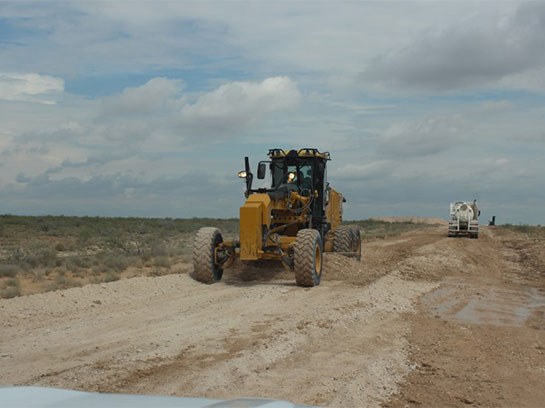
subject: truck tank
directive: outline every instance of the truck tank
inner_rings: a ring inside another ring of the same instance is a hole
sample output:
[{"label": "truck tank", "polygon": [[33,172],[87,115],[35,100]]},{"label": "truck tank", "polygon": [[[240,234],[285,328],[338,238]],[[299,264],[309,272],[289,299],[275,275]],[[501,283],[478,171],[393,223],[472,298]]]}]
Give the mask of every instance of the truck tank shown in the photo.
[{"label": "truck tank", "polygon": [[479,230],[478,216],[481,214],[477,206],[476,199],[472,203],[468,202],[458,201],[450,204],[450,214],[448,232],[448,237],[463,236],[467,236],[471,238],[478,238]]}]

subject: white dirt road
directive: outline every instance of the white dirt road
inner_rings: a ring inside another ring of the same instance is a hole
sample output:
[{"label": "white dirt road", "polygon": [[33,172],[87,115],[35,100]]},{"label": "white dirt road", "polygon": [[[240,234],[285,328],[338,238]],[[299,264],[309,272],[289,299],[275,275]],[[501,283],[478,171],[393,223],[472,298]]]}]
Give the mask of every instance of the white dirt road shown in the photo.
[{"label": "white dirt road", "polygon": [[460,263],[465,249],[473,240],[448,240],[443,227],[421,230],[390,239],[364,243],[364,258],[362,262],[334,255],[326,256],[322,285],[311,289],[296,287],[292,275],[275,266],[247,267],[240,265],[226,272],[222,283],[203,285],[192,280],[187,274],[131,279],[0,301],[0,385],[43,385],[96,391],[226,398],[245,396],[268,397],[303,403],[339,407],[378,407],[398,393],[408,375],[414,372],[412,329],[416,323],[407,317],[422,312],[418,300],[440,286],[443,275]]}]

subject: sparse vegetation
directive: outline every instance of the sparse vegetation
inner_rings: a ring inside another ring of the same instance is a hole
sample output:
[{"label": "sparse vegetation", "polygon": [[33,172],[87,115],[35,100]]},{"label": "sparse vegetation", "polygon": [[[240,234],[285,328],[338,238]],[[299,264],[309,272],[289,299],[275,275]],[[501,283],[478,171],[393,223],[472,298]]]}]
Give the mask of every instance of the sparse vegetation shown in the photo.
[{"label": "sparse vegetation", "polygon": [[504,224],[498,227],[501,228],[521,233],[527,234],[531,236],[538,237],[545,237],[545,227],[538,225],[539,226],[534,226],[526,224],[515,225],[511,224]]},{"label": "sparse vegetation", "polygon": [[[111,282],[126,276],[149,275],[159,276],[174,272],[174,265],[190,261],[194,232],[202,226],[215,224],[224,231],[226,236],[235,236],[238,232],[238,219],[160,219],[48,216],[35,217],[0,215],[0,230],[2,234],[2,245],[0,249],[0,297],[11,297],[43,291],[55,290],[92,283]],[[18,286],[7,286],[8,279],[18,277],[22,283]]]},{"label": "sparse vegetation", "polygon": [[[238,219],[211,219],[207,218],[171,219],[80,217],[48,216],[36,217],[0,215],[0,230],[2,234],[2,245],[0,249],[0,296],[6,298],[27,294],[61,289],[93,283],[111,282],[128,276],[159,276],[171,273],[178,273],[181,264],[190,263],[195,231],[204,226],[216,226],[222,230],[224,238],[229,239],[238,236]],[[363,238],[382,238],[425,226],[408,222],[392,222],[373,220],[347,222],[361,228]]]},{"label": "sparse vegetation", "polygon": [[399,234],[416,229],[428,228],[435,226],[432,224],[427,224],[408,222],[405,221],[401,222],[390,222],[371,219],[366,220],[348,221],[344,224],[352,225],[360,227],[362,239],[368,239],[377,238],[382,239],[391,236],[399,235]]}]

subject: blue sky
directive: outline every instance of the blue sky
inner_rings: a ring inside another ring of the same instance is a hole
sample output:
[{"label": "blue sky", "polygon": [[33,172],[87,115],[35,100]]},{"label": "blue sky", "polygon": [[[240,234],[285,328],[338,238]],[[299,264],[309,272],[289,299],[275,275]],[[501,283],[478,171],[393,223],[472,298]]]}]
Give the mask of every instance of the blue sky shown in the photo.
[{"label": "blue sky", "polygon": [[350,219],[384,216],[408,215],[447,218],[449,201],[479,199],[484,220],[496,215],[499,222],[545,224],[545,2],[266,2],[223,1],[171,2],[0,2],[0,213],[180,217],[235,217],[243,200],[243,184],[235,177],[247,154],[255,165],[271,147],[314,147],[331,152],[329,181],[349,198],[344,215]]}]

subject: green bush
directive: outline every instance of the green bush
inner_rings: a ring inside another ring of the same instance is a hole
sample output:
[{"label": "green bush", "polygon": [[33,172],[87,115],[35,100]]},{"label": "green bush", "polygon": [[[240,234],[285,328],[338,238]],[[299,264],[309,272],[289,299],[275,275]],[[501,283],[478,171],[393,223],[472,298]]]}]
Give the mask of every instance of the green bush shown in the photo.
[{"label": "green bush", "polygon": [[65,262],[66,268],[72,272],[79,270],[80,268],[84,268],[86,269],[90,268],[92,264],[91,259],[90,259],[86,257],[85,258],[77,256],[74,256],[66,258]]},{"label": "green bush", "polygon": [[104,282],[111,282],[116,281],[120,279],[119,274],[118,274],[114,272],[108,272],[104,278]]},{"label": "green bush", "polygon": [[25,256],[23,262],[27,269],[35,268],[41,266],[46,267],[50,267],[57,266],[57,257],[56,252],[53,248],[44,247],[36,249],[29,249],[32,253]]},{"label": "green bush", "polygon": [[2,298],[8,299],[16,297],[21,295],[21,292],[20,287],[7,287],[0,292]]},{"label": "green bush", "polygon": [[153,264],[154,266],[159,267],[170,267],[171,265],[171,261],[165,256],[160,256],[155,258],[154,257]]},{"label": "green bush", "polygon": [[9,287],[20,287],[20,282],[18,278],[11,278],[13,279],[9,279],[5,284]]},{"label": "green bush", "polygon": [[121,272],[125,270],[129,266],[130,262],[128,257],[122,254],[118,253],[118,254],[113,253],[111,254],[107,254],[103,259],[103,263],[107,268],[112,269],[116,272]]},{"label": "green bush", "polygon": [[156,257],[162,257],[167,256],[169,252],[167,248],[164,244],[165,243],[154,242],[152,245],[150,250],[151,256]]},{"label": "green bush", "polygon": [[1,297],[7,299],[19,296],[21,295],[21,287],[20,282],[18,278],[11,278],[5,282],[6,287],[0,292]]},{"label": "green bush", "polygon": [[10,277],[12,278],[16,276],[19,271],[19,267],[17,265],[9,264],[0,264],[0,277]]},{"label": "green bush", "polygon": [[66,250],[66,248],[64,244],[62,243],[57,243],[55,246],[55,250],[61,252]]}]

